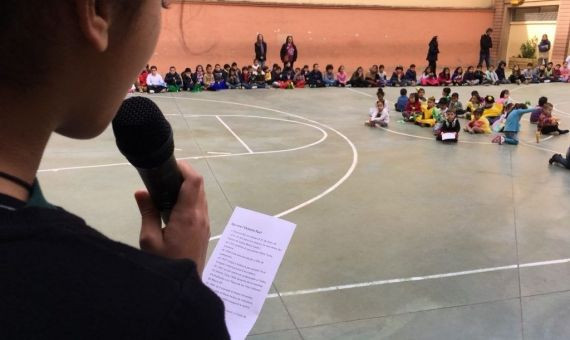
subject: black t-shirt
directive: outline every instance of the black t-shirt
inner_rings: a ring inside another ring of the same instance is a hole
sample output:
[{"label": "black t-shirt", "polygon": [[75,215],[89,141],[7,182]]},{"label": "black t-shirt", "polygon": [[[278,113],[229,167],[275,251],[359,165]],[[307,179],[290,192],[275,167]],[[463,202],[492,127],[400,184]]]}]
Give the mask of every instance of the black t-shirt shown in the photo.
[{"label": "black t-shirt", "polygon": [[[109,239],[86,225],[83,220],[59,208],[48,206],[43,199],[32,199],[27,204],[0,194],[0,338],[11,339],[230,339],[225,325],[223,302],[203,284],[197,273],[195,265],[191,260],[171,260],[152,255]],[[44,202],[30,207],[32,201]]]}]

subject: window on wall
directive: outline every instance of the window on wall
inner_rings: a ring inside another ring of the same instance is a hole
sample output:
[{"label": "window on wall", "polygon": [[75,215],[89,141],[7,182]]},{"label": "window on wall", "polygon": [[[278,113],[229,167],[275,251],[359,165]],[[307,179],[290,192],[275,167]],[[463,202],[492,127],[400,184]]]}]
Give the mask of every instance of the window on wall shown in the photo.
[{"label": "window on wall", "polygon": [[512,21],[516,22],[533,21],[556,21],[558,13],[558,6],[542,6],[538,7],[524,7],[514,8],[512,14]]}]

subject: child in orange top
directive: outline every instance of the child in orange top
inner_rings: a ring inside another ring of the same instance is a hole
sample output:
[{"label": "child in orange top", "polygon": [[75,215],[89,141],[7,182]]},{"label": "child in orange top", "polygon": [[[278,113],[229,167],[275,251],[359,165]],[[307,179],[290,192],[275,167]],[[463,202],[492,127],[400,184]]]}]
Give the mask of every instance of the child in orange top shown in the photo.
[{"label": "child in orange top", "polygon": [[486,117],[482,117],[484,109],[480,108],[473,112],[474,118],[475,119],[468,123],[464,130],[465,131],[471,134],[490,134],[491,132],[490,124]]},{"label": "child in orange top", "polygon": [[422,107],[422,115],[417,117],[416,120],[416,124],[425,127],[432,127],[436,124],[436,119],[434,117],[434,111],[437,110],[435,100],[436,102],[435,97],[430,97],[427,102],[427,107]]}]

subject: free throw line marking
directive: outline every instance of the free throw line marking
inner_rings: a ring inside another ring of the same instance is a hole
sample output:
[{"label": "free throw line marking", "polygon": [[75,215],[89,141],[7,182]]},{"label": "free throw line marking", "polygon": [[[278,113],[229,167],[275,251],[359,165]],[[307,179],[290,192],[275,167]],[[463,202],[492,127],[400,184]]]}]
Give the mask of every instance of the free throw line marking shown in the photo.
[{"label": "free throw line marking", "polygon": [[231,129],[219,116],[216,116],[217,120],[235,137],[250,154],[252,154],[254,153],[250,147]]}]

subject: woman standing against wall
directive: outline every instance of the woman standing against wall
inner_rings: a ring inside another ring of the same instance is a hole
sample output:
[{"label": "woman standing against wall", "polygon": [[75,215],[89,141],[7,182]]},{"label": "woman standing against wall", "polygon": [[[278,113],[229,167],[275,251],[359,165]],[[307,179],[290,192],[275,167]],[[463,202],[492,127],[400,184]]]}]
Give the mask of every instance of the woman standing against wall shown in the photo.
[{"label": "woman standing against wall", "polygon": [[288,36],[285,43],[283,45],[280,52],[280,56],[283,63],[285,66],[288,62],[292,68],[297,59],[298,53],[297,47],[296,46],[293,41],[293,37],[292,36]]},{"label": "woman standing against wall", "polygon": [[267,59],[267,45],[262,34],[258,34],[257,37],[255,45],[254,43],[255,55],[255,59],[257,59],[262,67],[264,67]]},{"label": "woman standing against wall", "polygon": [[542,39],[539,44],[538,46],[539,52],[539,65],[544,64],[545,66],[548,62],[549,56],[549,52],[551,48],[551,43],[548,38],[547,34],[543,34]]},{"label": "woman standing against wall", "polygon": [[426,60],[429,62],[429,66],[431,70],[434,74],[437,74],[436,69],[439,51],[438,45],[437,36],[434,36],[431,40],[429,44],[428,52]]}]

